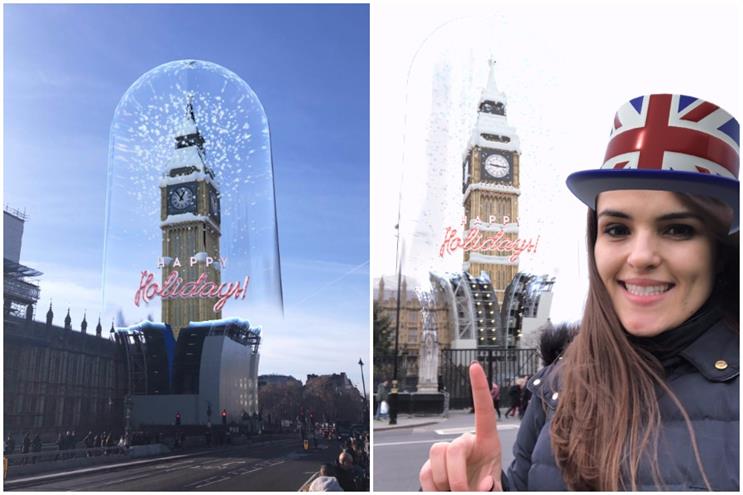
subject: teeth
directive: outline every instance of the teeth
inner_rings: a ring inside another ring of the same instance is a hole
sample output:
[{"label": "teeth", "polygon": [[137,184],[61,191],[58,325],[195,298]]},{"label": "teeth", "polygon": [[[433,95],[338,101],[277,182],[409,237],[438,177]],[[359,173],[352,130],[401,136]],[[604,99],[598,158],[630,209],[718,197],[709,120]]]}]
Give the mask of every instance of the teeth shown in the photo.
[{"label": "teeth", "polygon": [[665,292],[670,289],[670,284],[666,284],[654,286],[642,286],[629,284],[625,284],[626,288],[631,294],[641,296],[657,295]]}]

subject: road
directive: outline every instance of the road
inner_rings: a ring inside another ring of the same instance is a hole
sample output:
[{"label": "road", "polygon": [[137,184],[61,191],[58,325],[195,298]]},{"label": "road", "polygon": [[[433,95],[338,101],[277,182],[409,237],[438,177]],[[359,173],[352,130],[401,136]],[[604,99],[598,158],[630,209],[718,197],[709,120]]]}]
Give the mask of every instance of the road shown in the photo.
[{"label": "road", "polygon": [[56,479],[39,479],[18,484],[6,483],[5,490],[76,491],[295,491],[325,462],[333,462],[340,448],[336,441],[321,441],[316,449],[304,452],[298,438],[288,438],[223,448],[214,448],[194,457],[171,455],[171,459],[106,469],[96,469],[88,472],[81,470]]},{"label": "road", "polygon": [[[434,425],[374,432],[373,462],[374,466],[373,485],[375,491],[419,491],[418,471],[428,458],[429,449],[433,443],[453,440],[463,433],[469,431],[474,433],[474,415],[461,411],[452,411],[449,418],[443,422]],[[519,428],[519,419],[508,419],[498,420],[498,427],[503,451],[502,456],[502,466],[507,467],[513,459],[512,449]]]}]

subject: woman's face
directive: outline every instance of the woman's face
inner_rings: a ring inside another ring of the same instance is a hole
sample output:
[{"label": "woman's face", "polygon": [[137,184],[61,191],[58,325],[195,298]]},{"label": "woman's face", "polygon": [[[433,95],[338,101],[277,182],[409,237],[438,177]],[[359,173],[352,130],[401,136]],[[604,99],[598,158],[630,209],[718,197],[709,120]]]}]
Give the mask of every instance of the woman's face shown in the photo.
[{"label": "woman's face", "polygon": [[654,336],[680,325],[698,310],[707,299],[712,291],[714,276],[714,243],[707,232],[703,221],[670,192],[642,190],[603,191],[598,197],[596,208],[598,224],[594,254],[599,274],[610,296],[616,313],[627,332],[638,337]]}]

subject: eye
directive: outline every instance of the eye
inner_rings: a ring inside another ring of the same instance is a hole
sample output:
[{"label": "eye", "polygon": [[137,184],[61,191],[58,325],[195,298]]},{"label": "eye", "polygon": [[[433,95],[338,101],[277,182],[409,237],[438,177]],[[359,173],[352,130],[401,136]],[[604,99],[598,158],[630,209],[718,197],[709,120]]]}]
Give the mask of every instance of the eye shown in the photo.
[{"label": "eye", "polygon": [[681,239],[689,239],[693,237],[696,233],[696,229],[692,226],[687,224],[673,224],[666,227],[663,232],[665,235]]},{"label": "eye", "polygon": [[615,224],[610,224],[606,225],[603,229],[603,233],[610,237],[615,238],[623,237],[629,235],[630,231],[626,225],[614,223]]}]

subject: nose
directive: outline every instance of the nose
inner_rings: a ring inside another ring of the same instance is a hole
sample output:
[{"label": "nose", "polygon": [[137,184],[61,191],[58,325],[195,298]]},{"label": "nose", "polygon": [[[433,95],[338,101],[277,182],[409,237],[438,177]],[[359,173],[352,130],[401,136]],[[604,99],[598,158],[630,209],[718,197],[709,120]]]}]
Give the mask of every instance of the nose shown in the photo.
[{"label": "nose", "polygon": [[630,251],[626,262],[632,267],[638,270],[646,270],[655,268],[660,264],[661,260],[658,241],[657,237],[653,232],[641,231],[636,233],[630,245]]}]

